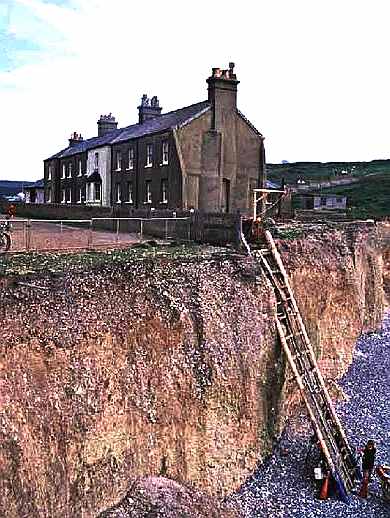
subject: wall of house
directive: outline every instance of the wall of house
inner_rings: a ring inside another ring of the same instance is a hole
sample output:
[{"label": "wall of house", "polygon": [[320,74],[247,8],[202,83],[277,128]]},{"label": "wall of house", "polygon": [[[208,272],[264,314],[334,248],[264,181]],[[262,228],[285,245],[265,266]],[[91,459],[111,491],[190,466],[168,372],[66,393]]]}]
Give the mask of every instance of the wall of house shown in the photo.
[{"label": "wall of house", "polygon": [[259,176],[262,147],[262,140],[237,113],[236,121],[237,159],[237,172],[235,184],[235,195],[233,201],[232,210],[239,210],[243,213],[252,213],[252,205],[253,189],[259,188]]},{"label": "wall of house", "polygon": [[111,206],[111,146],[105,146],[103,147],[96,148],[88,151],[86,170],[87,170],[87,176],[91,175],[95,170],[95,153],[99,153],[99,160],[98,171],[102,180],[101,193],[101,202],[95,202],[92,200],[87,200],[87,204],[95,204],[105,206]]},{"label": "wall of house", "polygon": [[[202,157],[205,135],[209,132],[211,125],[211,111],[208,111],[188,124],[178,129],[176,133],[177,137],[178,154],[182,160],[181,164],[183,184],[183,208],[188,209],[192,208],[197,209],[203,208],[200,202],[200,189],[204,168]],[[213,174],[214,178],[218,176],[218,166],[216,164]],[[219,148],[213,154],[219,153]]]},{"label": "wall of house", "polygon": [[183,189],[185,193],[185,208],[193,207],[204,211],[219,212],[226,210],[226,204],[224,198],[224,180],[229,181],[230,191],[229,213],[239,211],[247,212],[251,206],[250,191],[258,186],[261,145],[261,139],[236,112],[225,113],[222,119],[223,131],[211,131],[211,110],[177,131],[180,152],[184,163],[183,172]]}]

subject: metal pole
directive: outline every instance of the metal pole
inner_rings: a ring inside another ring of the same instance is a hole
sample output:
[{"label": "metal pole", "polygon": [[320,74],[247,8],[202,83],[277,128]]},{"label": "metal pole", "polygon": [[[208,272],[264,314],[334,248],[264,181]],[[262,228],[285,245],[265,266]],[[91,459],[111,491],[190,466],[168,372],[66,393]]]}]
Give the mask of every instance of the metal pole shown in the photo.
[{"label": "metal pole", "polygon": [[165,222],[165,240],[167,240],[168,236],[168,219],[166,219]]},{"label": "metal pole", "polygon": [[88,237],[87,242],[87,246],[88,248],[92,248],[93,232],[93,219],[91,219],[89,223]]},{"label": "metal pole", "polygon": [[116,220],[116,240],[117,244],[119,240],[119,226],[120,222],[118,217]]},{"label": "metal pole", "polygon": [[143,237],[143,219],[141,219],[140,222],[140,240],[142,243]]},{"label": "metal pole", "polygon": [[27,220],[26,229],[26,248],[27,252],[30,251],[31,237],[31,220],[29,219]]}]

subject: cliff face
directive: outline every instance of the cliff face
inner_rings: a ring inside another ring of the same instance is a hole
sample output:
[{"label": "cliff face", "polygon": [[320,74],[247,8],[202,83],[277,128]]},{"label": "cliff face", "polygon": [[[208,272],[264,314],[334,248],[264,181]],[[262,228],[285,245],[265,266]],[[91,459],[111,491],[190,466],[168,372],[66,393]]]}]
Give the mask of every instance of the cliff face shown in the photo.
[{"label": "cliff face", "polygon": [[[274,332],[274,295],[251,259],[231,254],[173,258],[170,254],[138,260],[119,260],[119,252],[102,266],[58,273],[28,274],[27,285],[19,284],[20,276],[4,276],[1,294],[0,365],[0,514],[10,517],[93,517],[119,500],[135,477],[160,474],[181,482],[188,482],[219,497],[237,488],[267,452],[297,400],[295,387],[285,384],[286,365]],[[360,229],[352,232],[330,231],[321,236],[279,242],[309,332],[327,375],[335,379],[348,365],[356,337],[363,330],[374,329],[382,318],[382,257],[375,245],[374,229]]]}]

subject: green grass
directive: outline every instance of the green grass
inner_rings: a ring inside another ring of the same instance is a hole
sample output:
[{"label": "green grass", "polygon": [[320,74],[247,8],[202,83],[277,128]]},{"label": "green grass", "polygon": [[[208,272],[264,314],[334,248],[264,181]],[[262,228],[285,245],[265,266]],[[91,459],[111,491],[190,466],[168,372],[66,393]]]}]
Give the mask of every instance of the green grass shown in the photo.
[{"label": "green grass", "polygon": [[348,214],[352,217],[358,219],[365,219],[369,218],[380,219],[390,216],[390,170],[389,172],[373,174],[369,176],[362,177],[359,182],[351,185],[334,187],[326,189],[322,189],[320,193],[329,194],[347,195],[347,200]]},{"label": "green grass", "polygon": [[161,259],[182,261],[211,259],[216,254],[230,251],[226,248],[203,245],[195,245],[187,244],[185,245],[157,246],[134,247],[120,250],[96,251],[77,253],[25,253],[6,255],[0,255],[0,277],[11,276],[27,276],[35,274],[60,274],[70,272],[81,272],[87,270],[115,264],[123,264],[141,261],[146,259],[155,260]]},{"label": "green grass", "polygon": [[347,171],[349,176],[364,177],[373,174],[383,174],[390,173],[390,160],[375,160],[370,162],[330,162],[326,163],[316,162],[300,162],[288,164],[267,164],[267,172],[269,180],[280,182],[283,177],[287,184],[295,184],[299,178],[304,179],[307,183],[312,182],[327,181],[342,178],[341,171]]}]

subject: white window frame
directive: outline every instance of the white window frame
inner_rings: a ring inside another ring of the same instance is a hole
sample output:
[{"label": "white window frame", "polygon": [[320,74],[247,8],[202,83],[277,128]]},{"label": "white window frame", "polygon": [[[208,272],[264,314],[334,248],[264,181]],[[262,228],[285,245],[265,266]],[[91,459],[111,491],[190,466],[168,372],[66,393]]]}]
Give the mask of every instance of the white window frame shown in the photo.
[{"label": "white window frame", "polygon": [[78,190],[78,198],[77,202],[78,204],[82,203],[82,191],[83,191],[82,187],[79,187]]},{"label": "white window frame", "polygon": [[133,182],[127,182],[127,195],[128,199],[125,203],[129,204],[133,204]]},{"label": "white window frame", "polygon": [[115,203],[119,204],[120,202],[121,204],[121,185],[119,182],[115,184]]},{"label": "white window frame", "polygon": [[[93,185],[93,191],[94,201],[99,202],[101,202],[102,191],[102,187],[100,183],[98,182],[94,182]],[[97,186],[99,186],[99,198],[97,197],[97,193],[98,191]]]},{"label": "white window frame", "polygon": [[135,148],[131,147],[128,152],[128,165],[127,170],[133,170],[134,168],[134,157],[135,159],[134,149]]},{"label": "white window frame", "polygon": [[49,203],[51,203],[52,197],[52,190],[50,186],[47,190],[47,198],[46,202]]},{"label": "white window frame", "polygon": [[61,178],[64,179],[65,179],[66,175],[66,165],[64,162],[62,165],[62,173]]},{"label": "white window frame", "polygon": [[81,177],[82,175],[82,161],[83,160],[79,159],[78,164],[78,176]]},{"label": "white window frame", "polygon": [[68,164],[67,174],[67,178],[71,178],[72,176],[72,164],[70,161]]},{"label": "white window frame", "polygon": [[167,165],[169,162],[169,144],[168,140],[164,140],[162,144],[162,163],[163,165]]},{"label": "white window frame", "polygon": [[72,196],[71,188],[69,187],[67,187],[66,190],[69,194],[69,200],[66,200],[67,205],[68,204],[71,204],[72,203],[71,194]]},{"label": "white window frame", "polygon": [[51,163],[48,167],[48,174],[47,179],[48,181],[52,180],[52,166]]},{"label": "white window frame", "polygon": [[65,193],[65,189],[64,187],[61,191],[61,204],[65,204],[66,200]]},{"label": "white window frame", "polygon": [[[168,182],[166,179],[162,179],[164,180],[161,180],[161,203],[166,204],[168,203]],[[165,185],[165,189],[163,188]]]},{"label": "white window frame", "polygon": [[151,204],[152,202],[152,190],[151,188],[152,182],[149,180],[145,182],[145,204]]},{"label": "white window frame", "polygon": [[147,145],[146,143],[146,162],[145,167],[148,168],[152,167],[153,165],[153,145],[152,143],[148,143]]},{"label": "white window frame", "polygon": [[120,151],[116,151],[116,171],[121,171],[122,167],[122,152]]}]

